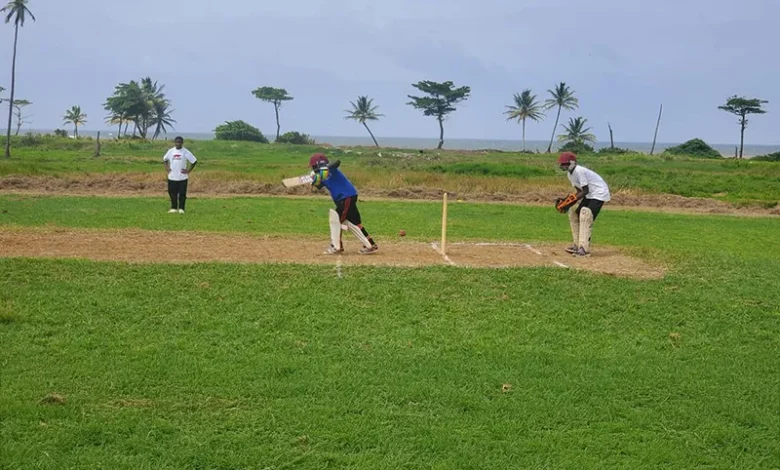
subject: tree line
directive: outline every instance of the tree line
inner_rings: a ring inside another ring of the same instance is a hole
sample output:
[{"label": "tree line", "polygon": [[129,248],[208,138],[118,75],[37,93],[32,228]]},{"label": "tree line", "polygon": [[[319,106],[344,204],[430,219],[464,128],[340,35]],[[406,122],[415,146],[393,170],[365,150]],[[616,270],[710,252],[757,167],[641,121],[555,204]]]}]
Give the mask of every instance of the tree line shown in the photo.
[{"label": "tree line", "polygon": [[[116,85],[114,92],[102,106],[108,113],[106,123],[118,126],[118,137],[127,136],[129,125],[133,125],[133,137],[157,139],[173,127],[171,103],[164,94],[164,87],[149,77],[145,77],[138,81],[133,80]],[[506,106],[506,121],[516,121],[522,125],[523,151],[526,151],[526,121],[538,122],[544,119],[547,111],[556,110],[556,117],[547,151],[551,153],[562,111],[571,111],[579,108],[579,101],[574,92],[564,81],[547,90],[549,97],[541,103],[529,88],[514,94],[512,103]],[[469,98],[471,91],[469,86],[456,87],[452,81],[438,82],[425,80],[411,85],[421,92],[422,96],[406,95],[411,100],[406,103],[437,121],[439,129],[438,150],[444,146],[444,124],[446,117],[457,110],[456,105]],[[15,99],[16,63],[19,29],[24,26],[27,18],[37,21],[28,6],[30,0],[11,0],[0,10],[5,16],[5,24],[14,23],[14,37],[11,74],[10,99],[0,98],[0,103],[7,102],[9,110],[5,150],[5,157],[9,158],[13,118],[16,117],[16,135],[29,116],[23,116],[23,109],[33,103],[25,99]],[[737,116],[740,129],[739,158],[743,156],[744,136],[749,114],[765,114],[763,107],[768,101],[755,98],[735,96],[717,108]],[[368,121],[376,121],[385,116],[378,113],[378,108],[368,96],[358,96],[357,100],[350,101],[351,109],[346,110],[345,118],[363,125],[378,148],[378,142],[368,125]],[[564,133],[557,136],[559,141],[579,148],[597,140],[583,116],[569,118],[568,124],[564,125]],[[276,122],[276,141],[282,141],[280,118],[280,110],[285,102],[294,100],[284,88],[264,86],[251,91],[257,99],[273,104]],[[78,137],[78,128],[86,123],[87,116],[77,104],[64,112],[63,123],[74,125],[74,137]],[[240,136],[247,133],[246,123],[234,121],[218,126],[217,131],[224,130],[223,135]],[[307,142],[309,138],[304,134],[293,133],[292,139]],[[6,89],[0,86],[0,94]],[[610,125],[610,137],[612,141],[612,130]]]}]

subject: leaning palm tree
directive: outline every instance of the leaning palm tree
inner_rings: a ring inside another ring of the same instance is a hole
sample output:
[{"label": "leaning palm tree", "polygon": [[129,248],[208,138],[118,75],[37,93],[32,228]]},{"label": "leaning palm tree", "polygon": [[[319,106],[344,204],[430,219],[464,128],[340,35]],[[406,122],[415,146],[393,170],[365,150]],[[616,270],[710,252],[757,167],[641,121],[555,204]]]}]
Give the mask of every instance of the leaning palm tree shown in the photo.
[{"label": "leaning palm tree", "polygon": [[86,123],[87,114],[82,113],[80,106],[73,106],[71,109],[67,110],[63,118],[64,120],[64,124],[74,124],[74,137],[78,139],[78,127]]},{"label": "leaning palm tree", "polygon": [[171,116],[172,110],[169,109],[171,103],[165,99],[159,99],[154,101],[150,125],[155,127],[155,130],[152,139],[155,140],[163,133],[167,135],[168,128],[173,128],[173,124],[176,122]]},{"label": "leaning palm tree", "polygon": [[[12,59],[12,72],[10,94],[9,102],[14,103],[16,62],[18,35],[19,27],[24,25],[27,14],[35,22],[35,17],[27,7],[28,0],[10,0],[0,11],[6,13],[5,24],[9,23],[13,18],[15,25],[14,43]],[[5,157],[10,159],[10,143],[13,106],[9,106],[8,124],[7,131],[7,137],[5,149]]]},{"label": "leaning palm tree", "polygon": [[588,119],[580,117],[569,119],[569,124],[563,127],[567,134],[562,134],[558,136],[558,140],[562,142],[571,142],[580,145],[586,142],[596,142],[596,136],[588,132],[592,129],[584,127]]},{"label": "leaning palm tree", "polygon": [[545,108],[549,110],[557,106],[558,108],[556,119],[550,142],[547,149],[547,153],[551,153],[552,149],[553,140],[557,131],[557,127],[562,109],[571,110],[578,108],[578,99],[574,95],[574,91],[569,88],[563,81],[556,86],[554,90],[548,90],[548,92],[551,96],[551,98],[545,101]]},{"label": "leaning palm tree", "polygon": [[349,114],[344,119],[351,119],[362,124],[369,133],[376,146],[379,147],[376,139],[365,121],[373,120],[377,120],[384,115],[376,113],[378,106],[372,106],[373,100],[368,98],[367,96],[359,96],[356,102],[350,102],[353,108],[352,110],[345,110],[345,112]]},{"label": "leaning palm tree", "polygon": [[525,136],[526,120],[530,119],[538,122],[544,118],[544,114],[542,105],[536,101],[536,95],[531,95],[531,90],[525,90],[519,95],[514,93],[514,105],[506,106],[507,110],[504,114],[508,115],[507,122],[516,119],[522,123],[522,132],[523,150],[526,150]]}]

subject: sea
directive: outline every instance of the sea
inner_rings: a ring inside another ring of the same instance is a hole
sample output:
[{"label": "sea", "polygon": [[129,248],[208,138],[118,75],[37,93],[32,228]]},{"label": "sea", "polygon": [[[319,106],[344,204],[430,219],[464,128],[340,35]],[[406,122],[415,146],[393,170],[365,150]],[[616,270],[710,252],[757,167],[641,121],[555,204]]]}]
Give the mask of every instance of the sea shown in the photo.
[{"label": "sea", "polygon": [[[449,138],[445,137],[444,148],[452,150],[483,150],[518,151],[523,149],[523,143],[519,140],[482,139]],[[438,144],[438,138],[386,137],[376,137],[381,147],[412,149],[435,149]],[[329,144],[335,146],[372,146],[373,143],[369,136],[322,136],[312,135],[316,142],[322,144]],[[764,155],[780,151],[780,144],[772,145],[752,145],[746,144],[743,153],[745,157]],[[616,142],[615,146],[643,153],[651,153],[652,142]],[[176,132],[168,135],[166,139],[171,140],[178,135],[190,140],[211,140],[215,137],[213,133],[198,133]],[[709,144],[725,157],[733,157],[737,148],[735,144]],[[526,140],[526,150],[544,152],[550,141]],[[661,153],[666,148],[678,145],[681,142],[657,142],[655,148],[655,154]],[[109,139],[113,137],[115,131],[105,130],[101,132],[101,137]],[[593,146],[597,149],[610,146],[609,142],[598,141]],[[96,137],[97,131],[79,131],[80,135]],[[32,130],[33,133],[53,133],[53,130]]]}]

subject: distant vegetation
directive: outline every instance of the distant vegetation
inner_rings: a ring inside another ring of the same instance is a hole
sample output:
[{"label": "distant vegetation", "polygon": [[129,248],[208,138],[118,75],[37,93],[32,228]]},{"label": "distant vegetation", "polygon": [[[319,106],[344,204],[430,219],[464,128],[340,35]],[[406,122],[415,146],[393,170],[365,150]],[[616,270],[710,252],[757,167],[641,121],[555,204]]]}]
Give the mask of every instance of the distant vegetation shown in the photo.
[{"label": "distant vegetation", "polygon": [[301,145],[315,145],[315,140],[307,134],[301,133],[296,131],[284,133],[275,140],[276,143],[294,144]]},{"label": "distant vegetation", "polygon": [[663,153],[669,155],[688,156],[698,158],[722,158],[722,155],[717,151],[700,139],[696,138],[677,146],[668,148]]},{"label": "distant vegetation", "polygon": [[249,141],[263,143],[269,143],[268,139],[264,136],[260,130],[239,119],[238,121],[228,121],[221,125],[216,127],[215,132],[215,140]]},{"label": "distant vegetation", "polygon": [[776,152],[774,153],[755,157],[751,160],[758,161],[763,161],[780,162],[780,152]]}]

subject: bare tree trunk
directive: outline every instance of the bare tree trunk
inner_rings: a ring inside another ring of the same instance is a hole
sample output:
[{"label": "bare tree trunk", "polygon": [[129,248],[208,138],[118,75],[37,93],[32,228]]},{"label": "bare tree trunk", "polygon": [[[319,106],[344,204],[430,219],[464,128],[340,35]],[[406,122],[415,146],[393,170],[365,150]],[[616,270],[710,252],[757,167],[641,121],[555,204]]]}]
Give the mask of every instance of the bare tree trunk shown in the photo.
[{"label": "bare tree trunk", "polygon": [[613,131],[610,123],[608,123],[609,133],[610,131],[610,136],[611,148],[614,149],[614,146]]},{"label": "bare tree trunk", "polygon": [[741,135],[740,142],[739,155],[739,159],[743,159],[744,139],[744,134],[746,126],[746,121],[745,116],[743,116],[741,122]]},{"label": "bare tree trunk", "polygon": [[365,122],[363,122],[364,127],[366,128],[370,135],[376,147],[379,147],[379,145],[377,142],[377,141],[372,132]]},{"label": "bare tree trunk", "polygon": [[76,139],[78,139],[78,125],[76,124],[74,124],[74,134]]},{"label": "bare tree trunk", "polygon": [[555,136],[555,132],[557,131],[557,126],[559,122],[559,118],[561,113],[561,107],[559,104],[559,107],[556,118],[555,124],[551,138],[547,149],[547,153],[551,153],[553,141]]},{"label": "bare tree trunk", "polygon": [[440,116],[438,119],[440,130],[440,134],[439,143],[437,149],[440,149],[439,150],[443,148],[444,140],[444,130],[442,117]]},{"label": "bare tree trunk", "polygon": [[663,105],[661,104],[659,112],[658,119],[655,131],[653,142],[651,149],[650,155],[653,155],[656,143],[657,135],[660,124],[661,116],[663,108]]},{"label": "bare tree trunk", "polygon": [[12,75],[10,95],[7,133],[7,137],[5,149],[5,158],[10,158],[10,143],[12,119],[13,106],[15,90],[15,71],[17,51],[18,33],[19,26],[17,22],[15,26],[14,44],[12,60]]},{"label": "bare tree trunk", "polygon": [[522,135],[523,147],[523,151],[526,151],[526,131],[525,133],[526,127],[526,120],[527,119],[523,118],[522,123]]},{"label": "bare tree trunk", "polygon": [[22,110],[20,106],[15,108],[16,110],[16,116],[17,120],[16,125],[15,135],[18,136],[21,128],[22,126]]},{"label": "bare tree trunk", "polygon": [[100,155],[101,146],[100,141],[100,131],[98,131],[97,135],[96,144],[96,148],[93,157],[99,157]]},{"label": "bare tree trunk", "polygon": [[276,121],[277,125],[276,140],[278,140],[280,136],[280,131],[279,110],[279,104],[275,102],[274,102]]}]

